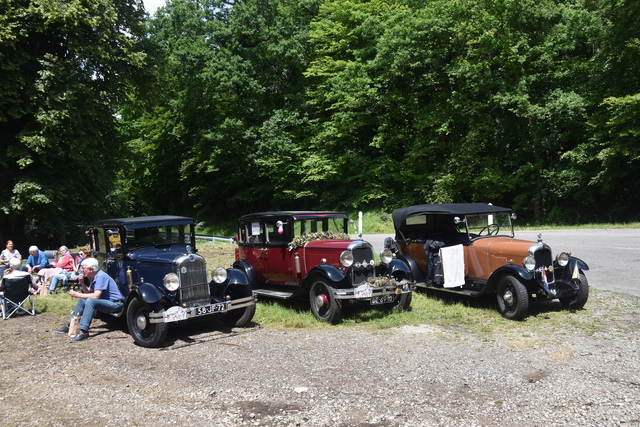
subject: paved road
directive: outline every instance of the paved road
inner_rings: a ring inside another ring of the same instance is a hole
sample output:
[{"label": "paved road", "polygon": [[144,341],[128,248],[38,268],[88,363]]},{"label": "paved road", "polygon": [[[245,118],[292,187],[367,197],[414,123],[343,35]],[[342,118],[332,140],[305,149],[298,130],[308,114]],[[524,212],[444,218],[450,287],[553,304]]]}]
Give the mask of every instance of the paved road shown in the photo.
[{"label": "paved road", "polygon": [[[579,230],[555,230],[521,231],[516,232],[516,238],[535,241],[538,234],[542,232],[543,242],[550,246],[554,254],[563,251],[570,252],[587,263],[590,269],[586,273],[590,286],[599,289],[613,291],[640,297],[640,280],[635,272],[635,267],[640,265],[640,229],[581,229]],[[377,234],[375,235],[363,235],[363,238],[373,244],[375,250],[379,253],[383,246],[384,239],[390,235]]]}]

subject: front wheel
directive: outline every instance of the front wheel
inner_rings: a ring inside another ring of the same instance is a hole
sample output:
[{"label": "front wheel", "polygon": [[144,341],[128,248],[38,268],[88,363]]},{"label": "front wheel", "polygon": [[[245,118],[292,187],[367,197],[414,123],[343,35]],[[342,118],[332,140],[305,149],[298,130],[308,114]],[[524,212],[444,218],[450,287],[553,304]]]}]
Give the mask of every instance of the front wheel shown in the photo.
[{"label": "front wheel", "polygon": [[522,320],[526,315],[528,311],[529,301],[528,293],[525,287],[518,279],[513,276],[507,275],[500,279],[497,286],[497,300],[500,313],[506,318],[513,320]]},{"label": "front wheel", "polygon": [[410,306],[412,299],[412,293],[403,293],[405,294],[400,294],[395,302],[392,307],[393,312],[400,312],[407,311],[410,307]]},{"label": "front wheel", "polygon": [[559,298],[561,303],[565,308],[577,310],[582,309],[586,303],[588,299],[589,293],[589,285],[585,275],[580,269],[579,272],[579,278],[574,280],[578,286],[578,290],[575,296]]},{"label": "front wheel", "polygon": [[127,309],[127,325],[130,333],[138,345],[150,348],[160,347],[166,339],[168,332],[168,324],[164,323],[150,323],[148,315],[154,311],[148,305],[142,302],[137,298],[133,298]]},{"label": "front wheel", "polygon": [[311,309],[315,317],[320,321],[335,324],[339,323],[341,319],[341,302],[335,298],[333,288],[326,283],[323,279],[319,279],[311,285],[310,294],[310,301]]},{"label": "front wheel", "polygon": [[231,327],[243,327],[247,325],[253,318],[255,314],[256,310],[256,304],[251,305],[238,309],[233,310],[226,313],[221,319],[224,325]]}]

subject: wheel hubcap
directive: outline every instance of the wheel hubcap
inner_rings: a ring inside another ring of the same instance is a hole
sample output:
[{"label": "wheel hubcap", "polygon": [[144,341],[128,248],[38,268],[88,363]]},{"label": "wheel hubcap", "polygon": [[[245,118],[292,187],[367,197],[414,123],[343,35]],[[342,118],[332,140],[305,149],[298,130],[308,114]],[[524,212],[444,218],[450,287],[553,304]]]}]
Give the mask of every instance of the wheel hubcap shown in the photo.
[{"label": "wheel hubcap", "polygon": [[146,329],[147,325],[147,320],[145,316],[141,314],[142,315],[138,315],[136,319],[136,324],[139,329],[142,330]]},{"label": "wheel hubcap", "polygon": [[327,304],[328,306],[328,299],[326,295],[324,294],[319,294],[321,295],[316,296],[316,302],[317,306],[321,308],[326,306]]},{"label": "wheel hubcap", "polygon": [[503,300],[504,300],[506,304],[511,305],[514,303],[514,297],[512,292],[510,291],[512,290],[506,290],[503,295]]}]

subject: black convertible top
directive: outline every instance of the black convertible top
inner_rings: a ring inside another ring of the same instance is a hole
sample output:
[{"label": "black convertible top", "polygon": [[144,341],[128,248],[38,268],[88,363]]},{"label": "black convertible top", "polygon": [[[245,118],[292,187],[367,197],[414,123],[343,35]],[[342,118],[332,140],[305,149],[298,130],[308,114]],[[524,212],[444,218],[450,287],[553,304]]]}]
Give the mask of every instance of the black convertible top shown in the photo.
[{"label": "black convertible top", "polygon": [[401,227],[407,218],[418,215],[461,215],[493,213],[507,213],[513,211],[509,208],[506,208],[483,203],[454,203],[450,204],[428,204],[416,205],[404,208],[395,209],[392,214],[393,221],[396,228]]}]

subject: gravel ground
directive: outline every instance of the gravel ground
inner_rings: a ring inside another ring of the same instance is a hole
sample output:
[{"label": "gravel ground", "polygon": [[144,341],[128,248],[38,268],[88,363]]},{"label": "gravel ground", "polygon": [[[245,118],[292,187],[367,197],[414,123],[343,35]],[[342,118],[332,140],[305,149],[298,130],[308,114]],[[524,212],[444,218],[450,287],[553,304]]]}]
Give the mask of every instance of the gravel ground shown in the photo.
[{"label": "gravel ground", "polygon": [[64,320],[57,316],[23,316],[0,322],[0,356],[4,362],[0,391],[0,424],[16,426],[230,425],[271,426],[510,426],[514,425],[541,426],[565,425],[587,426],[640,425],[640,299],[607,292],[597,292],[590,297],[607,301],[595,305],[611,307],[600,312],[589,307],[577,313],[566,312],[567,325],[550,322],[548,329],[532,331],[522,321],[505,331],[484,333],[462,327],[445,328],[428,325],[414,325],[376,331],[367,327],[326,327],[302,330],[283,330],[268,326],[229,330],[209,321],[172,327],[166,348],[147,349],[136,346],[121,323],[95,320],[88,341],[70,344],[67,336],[51,332]]}]

